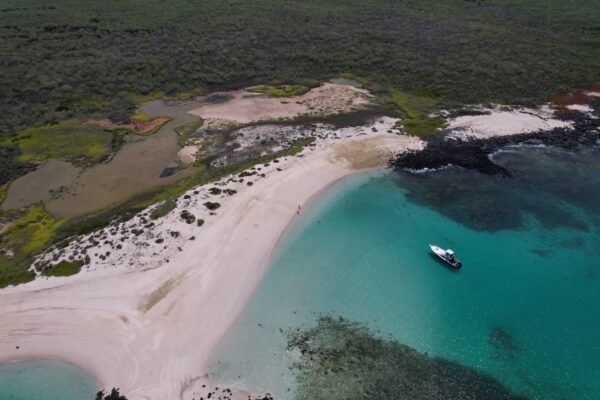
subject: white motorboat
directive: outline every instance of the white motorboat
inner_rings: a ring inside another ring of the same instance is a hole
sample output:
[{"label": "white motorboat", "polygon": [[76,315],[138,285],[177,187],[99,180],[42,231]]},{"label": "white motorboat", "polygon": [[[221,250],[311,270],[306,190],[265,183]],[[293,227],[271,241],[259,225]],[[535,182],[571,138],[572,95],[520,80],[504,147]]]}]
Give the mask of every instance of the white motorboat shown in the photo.
[{"label": "white motorboat", "polygon": [[457,269],[461,268],[462,264],[455,256],[454,251],[450,249],[445,250],[435,245],[429,244],[430,247],[434,254],[443,261],[450,265],[453,268]]}]

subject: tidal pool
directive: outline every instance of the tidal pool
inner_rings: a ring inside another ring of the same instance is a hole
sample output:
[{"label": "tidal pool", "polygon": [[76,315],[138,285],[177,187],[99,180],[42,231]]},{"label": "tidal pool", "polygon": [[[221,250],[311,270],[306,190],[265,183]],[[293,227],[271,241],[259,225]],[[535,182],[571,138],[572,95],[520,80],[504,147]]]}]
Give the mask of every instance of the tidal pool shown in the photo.
[{"label": "tidal pool", "polygon": [[56,361],[33,361],[24,362],[0,364],[0,400],[93,400],[98,389],[96,379],[86,372],[70,364]]}]

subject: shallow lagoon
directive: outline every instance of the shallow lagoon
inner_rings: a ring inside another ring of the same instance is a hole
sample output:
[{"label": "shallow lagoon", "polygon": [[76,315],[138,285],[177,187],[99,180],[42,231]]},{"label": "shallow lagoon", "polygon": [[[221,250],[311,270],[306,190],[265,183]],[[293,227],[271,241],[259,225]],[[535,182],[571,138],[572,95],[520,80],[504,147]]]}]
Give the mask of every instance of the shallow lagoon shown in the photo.
[{"label": "shallow lagoon", "polygon": [[[212,356],[213,380],[259,393],[270,392],[281,398],[292,398],[295,390],[294,374],[289,368],[294,357],[286,351],[286,336],[290,329],[304,329],[314,325],[321,314],[340,315],[366,324],[382,336],[388,336],[429,355],[444,357],[487,373],[517,393],[540,399],[595,399],[600,397],[600,309],[600,264],[593,251],[600,246],[600,179],[597,175],[600,159],[597,149],[573,154],[549,148],[509,148],[495,155],[497,162],[510,169],[516,177],[508,179],[455,168],[421,174],[385,172],[351,177],[334,186],[303,212],[276,252],[270,269],[241,316]],[[458,273],[447,269],[428,254],[428,242],[455,249],[465,265]]]},{"label": "shallow lagoon", "polygon": [[34,362],[25,362],[4,364],[0,364],[0,400],[36,400],[40,399],[49,400],[93,400],[98,389],[95,379],[84,371],[76,367],[66,363],[55,361],[36,361]]}]

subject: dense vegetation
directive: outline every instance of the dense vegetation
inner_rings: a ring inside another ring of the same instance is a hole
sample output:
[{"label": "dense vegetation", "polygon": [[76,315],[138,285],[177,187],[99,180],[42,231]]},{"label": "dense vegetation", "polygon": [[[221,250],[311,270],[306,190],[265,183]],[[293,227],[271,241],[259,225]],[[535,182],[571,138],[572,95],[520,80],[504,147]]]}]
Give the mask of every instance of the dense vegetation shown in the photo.
[{"label": "dense vegetation", "polygon": [[31,126],[99,113],[117,120],[128,118],[137,100],[166,96],[201,88],[210,89],[276,81],[290,83],[322,78],[349,71],[387,87],[411,91],[424,89],[449,101],[472,102],[499,100],[510,102],[526,102],[544,99],[560,90],[588,84],[600,79],[600,13],[595,12],[600,6],[598,0],[488,0],[480,2],[460,0],[352,0],[341,2],[334,0],[207,1],[203,0],[125,0],[116,2],[64,0],[4,0],[0,9],[0,133],[9,134]]},{"label": "dense vegetation", "polygon": [[251,92],[259,93],[263,93],[273,97],[288,97],[297,96],[306,93],[309,89],[308,87],[301,85],[288,85],[266,86],[264,85],[250,89]]}]

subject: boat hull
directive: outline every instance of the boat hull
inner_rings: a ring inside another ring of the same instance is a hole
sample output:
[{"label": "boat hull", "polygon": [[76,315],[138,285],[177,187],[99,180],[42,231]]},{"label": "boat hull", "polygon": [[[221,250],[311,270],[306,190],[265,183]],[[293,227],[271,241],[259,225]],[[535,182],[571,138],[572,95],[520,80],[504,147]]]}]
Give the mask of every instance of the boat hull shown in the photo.
[{"label": "boat hull", "polygon": [[437,257],[437,258],[445,263],[445,264],[454,269],[459,269],[462,267],[462,263],[458,260],[452,261],[448,259],[446,251],[441,248],[437,246],[429,244],[431,245],[429,245],[432,251]]}]

